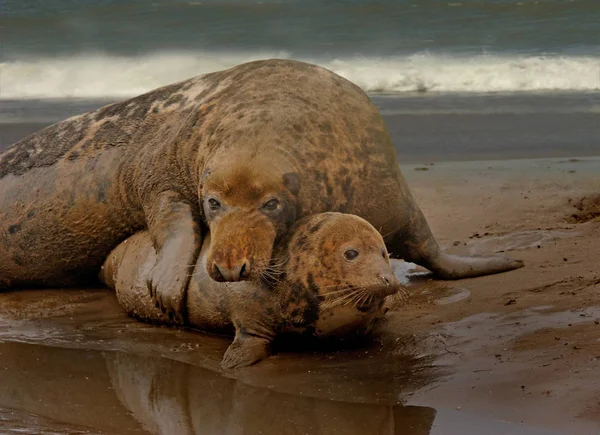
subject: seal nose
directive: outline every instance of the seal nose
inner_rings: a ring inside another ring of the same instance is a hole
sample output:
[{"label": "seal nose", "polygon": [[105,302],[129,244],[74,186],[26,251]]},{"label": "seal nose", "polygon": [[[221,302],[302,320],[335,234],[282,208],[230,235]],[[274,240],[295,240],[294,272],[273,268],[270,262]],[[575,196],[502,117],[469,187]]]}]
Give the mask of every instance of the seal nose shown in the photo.
[{"label": "seal nose", "polygon": [[213,262],[213,269],[216,280],[220,282],[234,282],[244,280],[248,278],[250,274],[250,265],[248,260],[244,259],[239,263],[231,267],[226,267]]},{"label": "seal nose", "polygon": [[398,284],[398,281],[396,277],[393,273],[388,273],[384,272],[380,274],[380,278],[383,283],[388,287],[393,286]]},{"label": "seal nose", "polygon": [[378,274],[378,278],[383,285],[377,286],[377,290],[375,290],[379,296],[385,296],[390,295],[396,293],[399,289],[399,282],[395,275],[392,272],[382,271]]}]

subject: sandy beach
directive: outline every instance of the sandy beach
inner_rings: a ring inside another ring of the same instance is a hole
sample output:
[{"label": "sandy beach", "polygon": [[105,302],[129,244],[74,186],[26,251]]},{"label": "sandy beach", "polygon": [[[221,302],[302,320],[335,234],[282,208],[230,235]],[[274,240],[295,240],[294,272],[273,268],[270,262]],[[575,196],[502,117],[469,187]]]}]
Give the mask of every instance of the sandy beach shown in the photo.
[{"label": "sandy beach", "polygon": [[[559,433],[596,433],[600,423],[600,378],[597,373],[600,361],[600,272],[598,268],[600,228],[600,158],[587,159],[546,159],[535,161],[492,162],[434,165],[427,171],[404,170],[416,196],[443,245],[452,252],[473,254],[500,253],[524,259],[527,267],[513,272],[452,283],[428,282],[421,290],[413,289],[410,303],[392,314],[391,331],[406,327],[418,337],[425,330],[438,335],[428,337],[437,340],[444,358],[457,371],[439,386],[413,395],[410,403],[453,408],[461,412],[555,430]],[[447,292],[446,299],[440,299],[440,292]]]},{"label": "sandy beach", "polygon": [[376,342],[330,352],[320,350],[286,350],[253,367],[230,373],[221,373],[218,364],[229,340],[190,331],[146,325],[128,318],[107,289],[35,290],[0,294],[0,418],[1,429],[26,433],[109,433],[113,434],[206,433],[276,433],[361,434],[596,434],[600,425],[600,272],[597,265],[600,254],[600,157],[569,159],[511,160],[403,165],[403,171],[439,242],[451,252],[473,254],[498,253],[524,259],[525,268],[502,274],[452,282],[435,280],[418,272],[408,277],[408,300],[391,299],[388,320]]},{"label": "sandy beach", "polygon": [[0,151],[56,122],[190,78],[259,59],[295,59],[320,65],[351,81],[367,94],[383,117],[407,182],[442,248],[460,255],[504,255],[524,260],[525,267],[502,274],[455,281],[440,281],[411,263],[395,262],[396,274],[406,285],[406,297],[390,297],[385,321],[375,339],[360,343],[326,343],[315,349],[286,343],[271,357],[254,366],[224,373],[219,364],[231,339],[189,330],[143,324],[127,316],[111,291],[99,284],[85,288],[0,291],[0,434],[221,435],[600,435],[600,10],[597,0],[511,1],[305,0],[120,0],[8,0],[0,3]]}]

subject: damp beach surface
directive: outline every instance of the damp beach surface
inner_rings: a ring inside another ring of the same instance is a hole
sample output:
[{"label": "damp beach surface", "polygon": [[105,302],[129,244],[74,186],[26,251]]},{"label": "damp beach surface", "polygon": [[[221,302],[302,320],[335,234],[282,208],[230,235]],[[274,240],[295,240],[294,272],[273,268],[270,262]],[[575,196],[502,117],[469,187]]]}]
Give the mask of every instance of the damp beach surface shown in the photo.
[{"label": "damp beach surface", "polygon": [[435,280],[412,264],[396,263],[397,273],[408,283],[408,300],[390,299],[387,320],[377,340],[327,349],[299,349],[291,345],[255,366],[233,372],[222,372],[218,364],[230,340],[187,330],[147,325],[127,317],[110,291],[103,288],[10,291],[0,294],[0,431],[4,433],[169,434],[243,433],[332,434],[525,434],[597,434],[600,423],[600,273],[597,260],[600,256],[600,158],[554,158],[530,160],[500,160],[400,165],[442,248],[455,253],[508,255],[526,260],[526,267],[508,273],[451,282]]}]

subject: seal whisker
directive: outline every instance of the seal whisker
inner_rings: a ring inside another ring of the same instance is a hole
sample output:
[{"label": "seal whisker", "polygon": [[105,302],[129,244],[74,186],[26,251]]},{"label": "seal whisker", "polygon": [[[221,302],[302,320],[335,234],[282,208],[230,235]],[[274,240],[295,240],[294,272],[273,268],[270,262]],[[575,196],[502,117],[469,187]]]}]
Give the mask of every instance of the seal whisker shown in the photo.
[{"label": "seal whisker", "polygon": [[321,308],[325,309],[329,309],[342,305],[342,301],[341,301],[338,299],[333,299],[335,300],[327,301],[323,302],[320,304]]},{"label": "seal whisker", "polygon": [[284,268],[287,263],[287,261],[285,260],[283,260],[277,263],[272,263],[271,262],[270,267],[277,268]]},{"label": "seal whisker", "polygon": [[278,258],[276,262],[269,263],[276,267],[284,267],[289,261],[289,257],[287,258]]},{"label": "seal whisker", "polygon": [[213,184],[223,192],[226,192],[225,180],[223,175],[221,175],[220,179],[222,180],[224,184],[219,183],[216,179],[214,173],[211,177],[210,173],[207,178],[208,179],[209,177],[212,184]]},{"label": "seal whisker", "polygon": [[[385,234],[382,234],[382,238],[384,239],[388,236],[394,233],[394,231],[390,231]],[[381,235],[381,230],[379,231],[380,233]]]},{"label": "seal whisker", "polygon": [[279,274],[271,272],[272,271],[267,270],[263,270],[260,275],[262,279],[275,285],[279,284],[281,281]]},{"label": "seal whisker", "polygon": [[264,268],[262,267],[279,268],[283,268],[287,262],[289,258],[275,258],[271,259],[262,261],[259,261],[255,263],[255,267]]},{"label": "seal whisker", "polygon": [[360,292],[347,303],[346,305],[352,304],[352,307],[356,307],[358,303],[363,297],[363,293],[361,292]]},{"label": "seal whisker", "polygon": [[229,186],[225,178],[224,174],[221,174],[221,177],[225,190],[230,191]]},{"label": "seal whisker", "polygon": [[370,305],[371,301],[374,297],[373,294],[372,294],[367,291],[365,291],[365,297],[356,305]]},{"label": "seal whisker", "polygon": [[273,280],[279,281],[278,279],[278,275],[266,270],[264,271],[262,271],[261,274],[262,276]]},{"label": "seal whisker", "polygon": [[344,297],[339,298],[338,303],[338,305],[346,306],[350,303],[351,303],[355,296],[357,294],[361,291],[359,290],[357,290],[353,292]]},{"label": "seal whisker", "polygon": [[265,268],[261,270],[260,274],[263,275],[275,276],[278,275],[276,270],[274,270],[269,268]]},{"label": "seal whisker", "polygon": [[355,294],[360,290],[353,290],[347,294],[339,297],[338,300],[340,301],[344,301],[352,298],[354,294]]},{"label": "seal whisker", "polygon": [[352,301],[353,298],[355,294],[361,291],[360,288],[338,298],[337,299],[336,301],[338,304],[347,305],[348,301]]},{"label": "seal whisker", "polygon": [[268,267],[261,269],[265,272],[276,275],[280,275],[284,273],[284,269],[281,267],[276,267],[268,266]]},{"label": "seal whisker", "polygon": [[257,262],[256,264],[255,262],[255,267],[268,268],[279,268],[283,266],[283,263],[279,263],[263,262],[261,263]]},{"label": "seal whisker", "polygon": [[268,259],[264,259],[257,263],[269,263],[275,261],[285,260],[286,261],[290,259],[290,256],[288,255],[283,255],[279,256],[274,256]]},{"label": "seal whisker", "polygon": [[348,298],[343,305],[346,306],[352,303],[357,298],[361,296],[361,294],[365,291],[362,289],[357,289],[356,291],[352,293],[352,297]]},{"label": "seal whisker", "polygon": [[280,274],[284,271],[282,269],[278,268],[270,267],[266,267],[268,268],[264,268],[263,270],[270,273]]},{"label": "seal whisker", "polygon": [[358,290],[360,291],[359,295],[357,295],[357,297],[353,299],[355,302],[353,306],[357,306],[363,303],[368,297],[372,296],[368,289],[364,287],[360,287]]},{"label": "seal whisker", "polygon": [[334,294],[345,293],[354,288],[350,286],[348,286],[346,287],[341,289],[328,292],[324,293],[321,293],[321,296],[328,296]]},{"label": "seal whisker", "polygon": [[[360,291],[358,290],[347,289],[344,291],[348,292],[348,293],[333,297],[334,298],[323,302],[323,305],[328,306],[332,306],[337,305],[341,302],[342,302],[347,298],[353,296],[356,292]],[[350,290],[349,292],[347,291]]]},{"label": "seal whisker", "polygon": [[355,300],[355,302],[353,306],[355,307],[361,304],[368,296],[368,292],[364,289],[363,290],[360,294]]},{"label": "seal whisker", "polygon": [[267,271],[263,274],[267,274],[278,281],[280,281],[284,274],[276,271]]},{"label": "seal whisker", "polygon": [[268,265],[263,269],[267,270],[279,272],[283,272],[284,268],[284,266],[282,265]]}]

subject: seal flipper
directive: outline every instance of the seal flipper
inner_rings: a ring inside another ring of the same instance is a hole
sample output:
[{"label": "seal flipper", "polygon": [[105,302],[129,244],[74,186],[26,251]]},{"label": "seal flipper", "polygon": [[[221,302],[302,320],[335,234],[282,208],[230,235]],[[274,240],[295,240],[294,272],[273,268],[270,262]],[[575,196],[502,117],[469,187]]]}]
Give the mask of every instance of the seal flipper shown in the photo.
[{"label": "seal flipper", "polygon": [[233,343],[229,346],[224,355],[221,365],[222,368],[228,370],[249,366],[262,360],[271,354],[270,349],[271,339],[264,338],[257,336],[248,334],[237,330]]},{"label": "seal flipper", "polygon": [[184,200],[176,191],[166,191],[158,194],[149,207],[145,208],[149,230],[157,255],[156,264],[150,273],[147,281],[148,289],[156,305],[176,323],[183,323],[186,293],[190,278],[198,257],[202,241],[201,230],[198,223],[200,219],[195,215],[193,206]]},{"label": "seal flipper", "polygon": [[466,257],[448,254],[441,251],[422,212],[412,197],[409,203],[413,207],[405,208],[399,207],[404,225],[402,229],[391,234],[386,240],[386,244],[391,257],[403,259],[420,265],[433,272],[436,277],[446,280],[452,280],[494,274],[524,267],[523,261],[500,256],[478,257]]},{"label": "seal flipper", "polygon": [[503,272],[520,268],[524,266],[524,262],[521,260],[498,256],[482,257],[463,257],[439,252],[437,257],[425,259],[420,263],[425,267],[431,271],[438,277],[442,279],[449,280],[467,278]]}]

